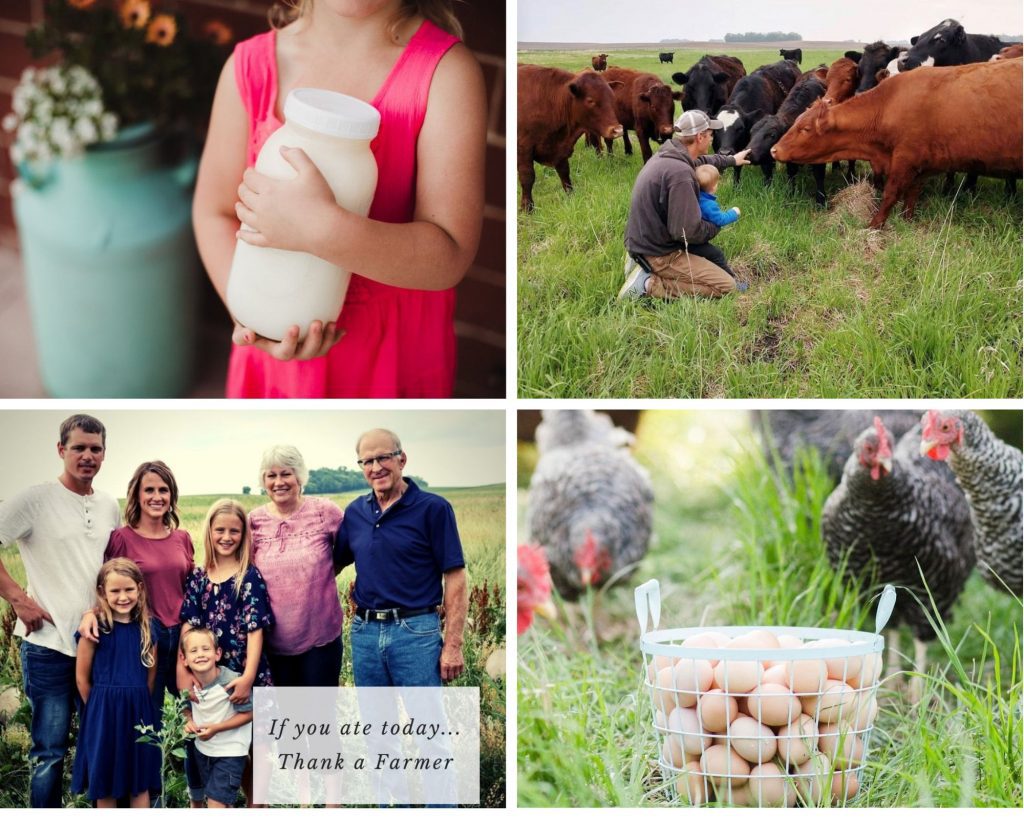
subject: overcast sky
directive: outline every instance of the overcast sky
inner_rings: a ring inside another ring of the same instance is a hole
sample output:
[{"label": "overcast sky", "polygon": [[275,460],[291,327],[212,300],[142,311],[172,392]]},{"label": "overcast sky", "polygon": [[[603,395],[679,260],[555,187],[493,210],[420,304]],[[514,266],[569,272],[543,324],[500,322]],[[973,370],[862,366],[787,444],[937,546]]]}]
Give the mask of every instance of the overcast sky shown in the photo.
[{"label": "overcast sky", "polygon": [[700,41],[723,38],[728,32],[767,31],[797,32],[806,40],[854,40],[866,43],[878,40],[908,40],[948,18],[958,19],[969,33],[994,34],[1020,34],[1024,28],[1021,0],[857,0],[821,0],[725,0],[721,2],[682,0],[641,0],[637,4],[617,0],[518,0],[518,42],[654,42],[674,38]]},{"label": "overcast sky", "polygon": [[[258,473],[262,452],[274,444],[291,444],[299,448],[309,468],[347,466],[356,470],[354,445],[360,433],[374,427],[390,428],[398,434],[408,455],[407,473],[424,477],[432,486],[447,487],[504,483],[505,415],[503,411],[363,411],[147,410],[115,411],[90,411],[107,427],[107,455],[94,486],[122,499],[135,468],[144,461],[162,459],[172,468],[182,495],[241,493],[244,484],[258,491]],[[0,444],[4,467],[0,472],[0,500],[32,484],[56,480],[63,468],[56,451],[60,424],[72,411],[0,411]]]}]

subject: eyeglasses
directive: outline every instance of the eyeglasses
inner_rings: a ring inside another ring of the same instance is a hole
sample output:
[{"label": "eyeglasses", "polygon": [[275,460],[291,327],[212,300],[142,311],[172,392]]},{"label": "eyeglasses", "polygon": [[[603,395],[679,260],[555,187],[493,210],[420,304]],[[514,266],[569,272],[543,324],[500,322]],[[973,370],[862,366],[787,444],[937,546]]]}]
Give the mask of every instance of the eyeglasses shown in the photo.
[{"label": "eyeglasses", "polygon": [[367,466],[372,468],[376,463],[382,466],[386,466],[391,462],[393,458],[401,454],[401,450],[395,450],[395,451],[371,458],[359,459],[355,462],[362,468],[366,470]]}]

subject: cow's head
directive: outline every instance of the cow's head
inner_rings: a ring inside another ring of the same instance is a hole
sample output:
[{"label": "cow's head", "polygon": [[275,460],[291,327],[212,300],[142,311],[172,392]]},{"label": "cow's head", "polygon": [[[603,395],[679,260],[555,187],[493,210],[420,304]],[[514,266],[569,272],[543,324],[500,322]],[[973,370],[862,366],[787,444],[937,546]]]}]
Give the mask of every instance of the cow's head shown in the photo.
[{"label": "cow's head", "polygon": [[645,91],[638,94],[638,101],[646,106],[648,114],[654,126],[655,132],[655,137],[658,142],[663,142],[673,135],[674,102],[682,97],[681,92],[674,92],[667,84],[653,84]]},{"label": "cow's head", "polygon": [[899,60],[899,71],[904,72],[921,66],[957,64],[956,55],[963,47],[968,37],[962,25],[956,20],[948,19],[920,35],[911,39],[912,48]]},{"label": "cow's head", "polygon": [[898,47],[888,45],[883,42],[879,41],[865,46],[858,62],[858,85],[855,93],[862,93],[869,90],[877,85],[875,78],[878,71],[886,67],[888,63],[899,56],[900,52]]},{"label": "cow's head", "polygon": [[617,119],[614,106],[613,88],[623,87],[620,81],[607,82],[599,75],[590,71],[584,71],[579,74],[569,83],[568,88],[576,115],[574,119],[588,131],[597,133],[608,139],[613,139],[622,135],[622,128]]},{"label": "cow's head", "polygon": [[770,151],[772,157],[779,161],[792,161],[806,163],[821,161],[820,157],[826,155],[821,150],[820,137],[826,134],[833,129],[835,115],[831,107],[823,100],[818,99],[804,113],[800,115],[791,127]]}]

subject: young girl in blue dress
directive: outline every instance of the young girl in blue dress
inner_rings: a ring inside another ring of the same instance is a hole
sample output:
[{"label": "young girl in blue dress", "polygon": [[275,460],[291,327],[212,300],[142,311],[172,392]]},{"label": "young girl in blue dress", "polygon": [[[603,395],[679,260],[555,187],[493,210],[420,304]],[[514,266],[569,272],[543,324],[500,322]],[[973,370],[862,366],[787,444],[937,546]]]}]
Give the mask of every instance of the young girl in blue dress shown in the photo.
[{"label": "young girl in blue dress", "polygon": [[156,720],[151,694],[156,672],[156,652],[152,637],[153,631],[142,573],[134,561],[117,557],[101,566],[96,583],[100,629],[99,642],[79,641],[76,664],[77,687],[84,703],[72,779],[72,792],[86,793],[99,809],[116,807],[118,798],[129,798],[131,808],[149,808],[149,790],[159,791],[160,782],[160,754],[158,745],[137,741],[141,736],[154,730]]},{"label": "young girl in blue dress", "polygon": [[[204,565],[194,569],[188,579],[181,610],[182,638],[193,627],[206,627],[215,634],[222,653],[220,664],[241,675],[226,686],[231,692],[230,701],[238,703],[249,701],[253,685],[271,685],[271,675],[263,649],[263,630],[274,622],[265,583],[258,569],[250,563],[251,535],[245,510],[238,502],[222,498],[214,503],[208,512],[204,526]],[[178,690],[190,690],[195,683],[179,655]],[[203,795],[198,783],[189,782],[192,807],[202,807]],[[248,795],[252,789],[243,784]]]}]

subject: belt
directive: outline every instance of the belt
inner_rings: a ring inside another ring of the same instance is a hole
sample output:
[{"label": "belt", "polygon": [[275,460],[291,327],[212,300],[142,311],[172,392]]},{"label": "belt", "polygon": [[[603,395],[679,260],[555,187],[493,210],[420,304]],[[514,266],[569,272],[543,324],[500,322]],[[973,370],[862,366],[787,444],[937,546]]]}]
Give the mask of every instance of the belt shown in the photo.
[{"label": "belt", "polygon": [[426,608],[412,609],[397,608],[378,610],[368,609],[356,607],[356,615],[365,620],[382,621],[404,619],[420,615],[432,613],[437,613],[438,608],[435,606]]}]

